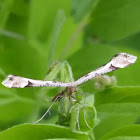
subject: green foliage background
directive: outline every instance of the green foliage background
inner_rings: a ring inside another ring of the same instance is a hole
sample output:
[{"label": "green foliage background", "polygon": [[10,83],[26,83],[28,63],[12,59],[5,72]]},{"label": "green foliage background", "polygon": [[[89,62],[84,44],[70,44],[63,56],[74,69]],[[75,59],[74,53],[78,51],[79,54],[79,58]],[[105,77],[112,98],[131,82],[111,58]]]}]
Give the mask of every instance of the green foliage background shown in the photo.
[{"label": "green foliage background", "polygon": [[[39,124],[31,124],[35,121],[44,113],[51,103],[44,100],[50,99],[56,95],[62,89],[58,88],[37,88],[15,89],[8,89],[1,85],[0,90],[0,140],[31,140],[29,139],[40,140],[50,139],[59,140],[59,139],[70,140],[78,139],[84,140],[88,139],[101,140],[139,140],[140,138],[140,78],[140,62],[139,58],[140,54],[140,1],[138,0],[50,0],[0,0],[0,81],[2,82],[7,74],[13,74],[35,79],[42,79],[61,81],[66,82],[72,80],[71,67],[75,79],[95,69],[109,61],[112,56],[120,52],[126,52],[137,56],[138,58],[135,64],[127,68],[118,70],[108,75],[115,75],[117,79],[117,86],[104,89],[103,91],[97,91],[94,87],[94,83],[92,80],[83,85],[78,89],[78,93],[82,92],[87,93],[87,101],[92,100],[90,106],[86,106],[87,120],[93,129],[87,128],[82,115],[80,113],[79,122],[81,127],[81,131],[74,129],[78,108],[82,108],[78,103],[73,106],[72,113],[69,119],[69,125],[65,126],[63,118],[60,124],[60,113],[58,107],[58,101],[51,110],[51,116],[47,115]],[[59,60],[58,66],[51,67],[53,63]],[[61,102],[61,108],[65,110],[64,106],[66,102]]]}]

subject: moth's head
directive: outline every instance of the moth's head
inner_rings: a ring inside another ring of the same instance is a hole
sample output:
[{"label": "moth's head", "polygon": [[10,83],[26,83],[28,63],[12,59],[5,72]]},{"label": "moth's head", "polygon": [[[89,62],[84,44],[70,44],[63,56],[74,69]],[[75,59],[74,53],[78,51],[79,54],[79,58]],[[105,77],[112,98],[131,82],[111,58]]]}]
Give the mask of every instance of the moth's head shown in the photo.
[{"label": "moth's head", "polygon": [[118,68],[123,68],[132,64],[135,63],[135,62],[137,58],[137,57],[130,54],[124,53],[120,53],[118,54],[112,58],[111,62],[113,66],[117,67]]},{"label": "moth's head", "polygon": [[19,76],[16,76],[11,74],[9,75],[8,75],[4,81],[2,83],[5,87],[12,88],[24,88],[28,83],[27,79]]}]

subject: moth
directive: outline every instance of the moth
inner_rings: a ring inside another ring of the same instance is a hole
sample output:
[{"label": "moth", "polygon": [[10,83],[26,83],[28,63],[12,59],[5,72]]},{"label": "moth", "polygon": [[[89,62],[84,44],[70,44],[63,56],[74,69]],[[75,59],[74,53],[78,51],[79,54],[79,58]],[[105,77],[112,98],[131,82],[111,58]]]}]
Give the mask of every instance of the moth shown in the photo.
[{"label": "moth", "polygon": [[34,123],[36,123],[43,119],[43,118],[50,110],[50,109],[54,103],[55,102],[61,98],[66,92],[69,97],[73,97],[74,98],[72,95],[72,93],[77,91],[77,86],[89,80],[106,73],[122,68],[124,68],[136,62],[137,57],[130,54],[124,53],[120,53],[116,55],[109,61],[109,62],[105,64],[93,71],[83,76],[77,80],[73,82],[65,82],[67,83],[61,82],[49,81],[37,80],[26,78],[20,76],[12,75],[13,74],[8,75],[4,81],[2,83],[5,87],[10,88],[17,88],[34,87],[45,87],[49,86],[56,87],[66,87],[63,91],[59,92],[55,97],[53,97],[52,101],[53,101],[52,105],[50,107],[45,113],[39,120]]},{"label": "moth", "polygon": [[10,88],[17,88],[34,87],[45,87],[49,86],[56,87],[76,87],[81,84],[89,80],[101,75],[115,70],[118,69],[126,67],[136,62],[137,57],[130,54],[124,53],[120,53],[116,55],[109,61],[109,62],[103,65],[97,69],[83,76],[77,80],[73,82],[68,82],[66,83],[62,82],[50,81],[36,80],[22,77],[14,75],[11,74],[7,76],[7,77],[2,83],[5,87]]}]

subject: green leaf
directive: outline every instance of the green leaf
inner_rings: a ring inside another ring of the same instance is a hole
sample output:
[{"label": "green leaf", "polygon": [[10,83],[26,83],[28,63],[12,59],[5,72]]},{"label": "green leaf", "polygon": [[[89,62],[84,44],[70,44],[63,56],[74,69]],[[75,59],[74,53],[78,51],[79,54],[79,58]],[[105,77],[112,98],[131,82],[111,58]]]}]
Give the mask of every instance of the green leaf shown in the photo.
[{"label": "green leaf", "polygon": [[54,139],[43,139],[46,140],[75,140],[77,139],[66,138],[62,138],[58,139],[60,138],[56,138]]},{"label": "green leaf", "polygon": [[140,138],[140,137],[134,136],[124,136],[122,137],[118,136],[120,137],[116,137],[109,139],[106,140],[139,140]]},{"label": "green leaf", "polygon": [[139,112],[140,103],[139,99],[140,95],[140,87],[113,87],[115,88],[110,88],[105,90],[101,92],[96,92],[95,97],[95,106],[97,110],[98,116],[99,120],[100,118],[100,123],[96,126],[94,130],[96,140],[97,139],[99,139],[105,135],[107,135],[111,131],[121,127],[124,126],[136,123],[139,123],[139,119],[140,111]]},{"label": "green leaf", "polygon": [[93,132],[96,139],[99,140],[104,136],[112,131],[124,126],[130,125],[134,123],[135,123],[136,119],[137,121],[138,116],[123,114],[125,115],[121,115],[117,114],[113,115],[109,114],[109,115],[104,113],[98,112],[98,109],[97,111],[98,115],[98,119],[100,120],[97,126],[95,127]]},{"label": "green leaf", "polygon": [[49,43],[49,47],[48,62],[48,67],[51,65],[54,60],[55,53],[56,51],[56,47],[57,41],[63,26],[65,22],[65,16],[64,11],[60,10],[59,10],[56,16],[56,19],[55,19],[52,33],[51,38]]},{"label": "green leaf", "polygon": [[59,36],[58,42],[57,44],[55,56],[55,60],[63,60],[63,61],[69,56],[70,56],[80,49],[83,43],[83,31],[82,33],[83,29],[83,22],[81,26],[81,24],[75,24],[72,18],[66,18],[65,24],[64,25]]},{"label": "green leaf", "polygon": [[12,13],[13,13],[18,16],[28,17],[29,15],[30,1],[26,0],[14,0],[14,5],[13,3],[14,6],[12,8]]},{"label": "green leaf", "polygon": [[[29,26],[29,38],[34,40],[35,39],[42,41],[46,41],[49,37],[50,34],[52,30],[53,25],[57,12],[61,9],[65,11],[66,16],[69,16],[70,14],[70,5],[69,7],[70,1],[68,0],[69,1],[61,0],[59,2],[57,1],[53,1],[55,0],[49,1],[43,0],[40,2],[37,0],[32,0],[31,2],[31,6],[30,11],[31,11],[30,15]],[[54,8],[49,8],[52,7]]]},{"label": "green leaf", "polygon": [[112,45],[117,46],[124,46],[128,48],[140,51],[140,47],[139,46],[140,42],[139,37],[140,39],[140,33],[139,32],[135,34],[133,34],[131,35],[122,39],[112,42],[111,43]]},{"label": "green leaf", "polygon": [[140,103],[140,87],[112,87],[114,88],[109,88],[101,92],[97,92],[95,95],[95,106],[104,105],[110,103],[123,103],[127,102],[132,103]]},{"label": "green leaf", "polygon": [[9,140],[26,140],[24,139],[28,140],[32,139],[37,140],[47,139],[58,138],[66,138],[82,140],[86,140],[88,139],[88,135],[86,133],[78,132],[73,132],[69,129],[68,128],[54,125],[40,125],[28,124],[24,124],[22,125],[16,126],[4,131],[1,133],[0,134],[0,139]]},{"label": "green leaf", "polygon": [[131,136],[134,140],[137,140],[140,136],[140,132],[139,134],[140,130],[140,126],[138,125],[128,125],[130,126],[123,127],[115,130],[106,135],[102,138],[99,140],[109,140],[107,139],[112,140],[111,138],[118,137],[122,136],[120,137],[126,137],[127,136],[130,140]]},{"label": "green leaf", "polygon": [[72,14],[74,18],[75,21],[78,22],[84,18],[84,15],[85,17],[88,13],[89,11],[90,13],[93,6],[94,5],[95,5],[97,1],[95,0],[85,0],[87,1],[83,0],[72,0]]},{"label": "green leaf", "polygon": [[93,35],[102,40],[109,40],[107,41],[117,40],[125,37],[135,33],[139,31],[140,29],[140,23],[139,25],[140,19],[140,1],[138,0],[132,0],[134,1],[128,0],[109,0],[103,1],[105,0],[100,0],[97,5],[93,12],[92,16],[92,20],[90,24],[90,28],[92,35]]},{"label": "green leaf", "polygon": [[6,24],[9,17],[10,11],[11,13],[11,9],[13,5],[13,2],[15,1],[11,0],[5,0],[4,2],[3,0],[0,6],[0,20],[1,18],[0,23],[0,28],[4,28]]},{"label": "green leaf", "polygon": [[0,93],[0,121],[3,123],[7,123],[12,121],[16,121],[18,122],[21,118],[25,118],[23,120],[25,121],[29,115],[33,108],[35,103],[34,102],[33,100],[27,98],[21,97],[15,94],[13,90],[13,93],[11,93],[11,91],[7,89],[3,89],[3,91],[1,88]]},{"label": "green leaf", "polygon": [[23,119],[22,121],[28,120],[26,119],[30,116],[29,115],[31,112],[34,106],[33,107],[33,103],[27,100],[28,101],[17,100],[13,98],[14,99],[9,99],[3,100],[3,105],[0,105],[0,113],[1,113],[0,117],[0,121],[2,122],[9,123],[7,122],[18,121],[16,122],[20,121],[21,117]]}]

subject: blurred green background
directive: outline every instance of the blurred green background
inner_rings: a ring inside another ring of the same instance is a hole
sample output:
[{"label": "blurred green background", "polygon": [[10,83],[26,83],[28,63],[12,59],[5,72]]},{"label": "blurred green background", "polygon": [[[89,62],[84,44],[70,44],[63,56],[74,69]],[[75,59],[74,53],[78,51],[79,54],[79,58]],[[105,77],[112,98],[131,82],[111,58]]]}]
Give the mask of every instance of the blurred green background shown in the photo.
[{"label": "blurred green background", "polygon": [[[51,111],[51,116],[47,115],[43,122],[41,123],[45,125],[32,125],[31,123],[37,120],[46,110],[50,106],[51,102],[44,101],[46,99],[50,100],[62,89],[58,88],[37,88],[15,89],[9,89],[0,84],[0,140],[33,139],[57,139],[61,138],[68,139],[74,139],[129,140],[140,140],[140,82],[140,62],[139,58],[140,54],[140,0],[58,0],[0,0],[0,81],[1,83],[8,74],[12,74],[30,78],[43,80],[49,72],[48,71],[52,65],[57,61],[63,63],[66,59],[72,68],[74,80],[106,63],[116,54],[120,52],[126,52],[137,56],[138,58],[135,64],[127,68],[118,70],[108,74],[116,76],[117,84],[115,87],[107,88],[102,91],[96,91],[94,87],[94,80],[90,81],[80,87],[81,90],[89,95],[95,95],[91,97],[95,100],[92,104],[95,108],[97,112],[97,119],[92,130],[78,132],[74,132],[68,127],[63,127],[55,125],[58,119],[58,103],[55,104]],[[63,81],[67,77],[67,73],[63,78],[59,75],[50,80]],[[30,124],[19,125],[24,123],[28,123]]]}]

